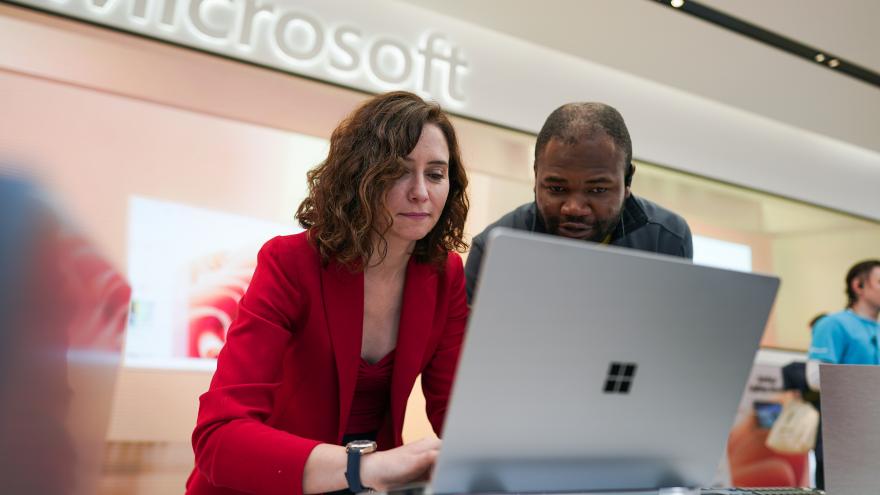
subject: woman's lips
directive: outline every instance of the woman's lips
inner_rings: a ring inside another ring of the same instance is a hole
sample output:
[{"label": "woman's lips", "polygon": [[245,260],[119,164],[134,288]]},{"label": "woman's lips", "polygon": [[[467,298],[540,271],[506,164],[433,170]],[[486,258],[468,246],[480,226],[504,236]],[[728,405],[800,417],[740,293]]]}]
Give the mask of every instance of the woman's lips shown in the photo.
[{"label": "woman's lips", "polygon": [[401,213],[400,215],[410,219],[417,220],[425,219],[430,218],[430,213],[412,212],[410,213]]}]

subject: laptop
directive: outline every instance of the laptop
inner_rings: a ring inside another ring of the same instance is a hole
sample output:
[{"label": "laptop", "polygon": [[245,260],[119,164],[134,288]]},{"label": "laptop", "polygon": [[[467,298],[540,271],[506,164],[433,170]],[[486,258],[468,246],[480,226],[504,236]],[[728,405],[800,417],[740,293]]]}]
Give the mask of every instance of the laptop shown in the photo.
[{"label": "laptop", "polygon": [[664,488],[709,486],[718,465],[779,284],[778,278],[694,265],[682,259],[500,228],[492,231],[444,429],[444,443],[427,492],[435,494],[502,492],[578,492],[657,491]]},{"label": "laptop", "polygon": [[880,494],[880,366],[822,364],[820,368],[822,420],[826,492],[830,495],[863,495]]}]

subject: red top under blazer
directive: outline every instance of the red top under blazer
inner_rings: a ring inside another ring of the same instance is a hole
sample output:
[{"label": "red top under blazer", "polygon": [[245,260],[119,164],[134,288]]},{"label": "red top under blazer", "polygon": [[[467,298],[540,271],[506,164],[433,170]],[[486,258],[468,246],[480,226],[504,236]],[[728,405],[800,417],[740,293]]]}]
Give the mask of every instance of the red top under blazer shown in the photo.
[{"label": "red top under blazer", "polygon": [[[318,252],[304,233],[272,239],[261,248],[251,285],[240,303],[239,315],[229,330],[209,391],[201,396],[197,423],[192,437],[196,466],[187,483],[187,494],[269,494],[302,495],[304,465],[312,449],[320,443],[339,444],[343,438],[355,390],[362,340],[363,310],[363,273],[353,273],[334,261],[322,268]],[[449,253],[443,270],[410,260],[406,273],[391,389],[390,414],[376,437],[381,450],[402,445],[402,432],[406,403],[417,376],[421,372],[428,417],[436,433],[440,434],[468,315],[462,261],[456,253]]]}]

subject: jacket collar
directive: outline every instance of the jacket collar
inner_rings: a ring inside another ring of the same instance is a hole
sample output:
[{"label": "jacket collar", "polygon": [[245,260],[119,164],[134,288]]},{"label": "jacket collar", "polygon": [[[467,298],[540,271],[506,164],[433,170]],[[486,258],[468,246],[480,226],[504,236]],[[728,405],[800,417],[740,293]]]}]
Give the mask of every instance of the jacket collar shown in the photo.
[{"label": "jacket collar", "polygon": [[[339,418],[338,441],[342,440],[348,420],[356,387],[363,333],[364,295],[364,276],[362,271],[352,271],[347,266],[331,261],[322,271],[322,292],[325,315],[335,358],[339,389]],[[402,301],[391,387],[391,402],[392,424],[401,425],[409,392],[420,369],[431,328],[437,291],[436,270],[430,264],[416,263],[412,257],[408,263]]]},{"label": "jacket collar", "polygon": [[622,221],[615,229],[612,235],[611,243],[618,240],[648,223],[648,217],[639,199],[632,194],[624,201],[622,215]]},{"label": "jacket collar", "polygon": [[402,303],[391,388],[391,404],[392,424],[399,426],[395,432],[397,445],[402,443],[400,426],[402,426],[405,413],[406,403],[417,376],[421,370],[429,338],[432,332],[438,286],[437,281],[437,270],[431,265],[410,260],[405,283]]}]

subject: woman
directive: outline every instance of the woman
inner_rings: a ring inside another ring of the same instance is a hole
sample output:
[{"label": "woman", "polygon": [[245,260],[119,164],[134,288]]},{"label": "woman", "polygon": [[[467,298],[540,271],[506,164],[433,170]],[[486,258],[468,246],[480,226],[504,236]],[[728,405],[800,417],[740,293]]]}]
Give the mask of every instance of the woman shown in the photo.
[{"label": "woman", "polygon": [[[467,317],[462,263],[455,251],[464,250],[463,230],[468,204],[465,192],[467,181],[453,128],[441,109],[410,93],[396,92],[372,98],[341,123],[331,136],[328,158],[308,175],[310,192],[296,213],[305,233],[272,239],[261,248],[252,282],[240,305],[238,317],[229,330],[209,391],[202,396],[193,441],[197,464],[187,483],[187,494],[249,493],[299,495],[369,487],[378,490],[424,477],[439,449],[439,440],[428,439],[403,446],[401,434],[407,398],[420,372],[431,426],[440,433]],[[344,445],[353,440],[376,440],[379,452],[361,454],[357,443],[347,453]]]}]

